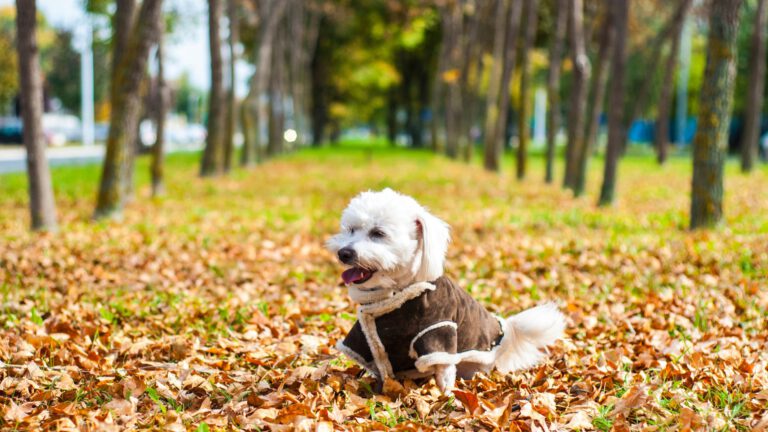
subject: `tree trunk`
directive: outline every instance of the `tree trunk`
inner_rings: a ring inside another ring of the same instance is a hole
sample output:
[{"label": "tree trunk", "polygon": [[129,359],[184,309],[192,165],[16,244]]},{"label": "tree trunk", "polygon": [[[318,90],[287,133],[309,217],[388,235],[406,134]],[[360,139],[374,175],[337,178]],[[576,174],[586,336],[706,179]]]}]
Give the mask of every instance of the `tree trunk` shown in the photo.
[{"label": "tree trunk", "polygon": [[691,216],[690,229],[715,226],[722,218],[723,180],[723,171],[727,148],[727,139],[736,69],[735,68],[738,30],[741,0],[720,0],[711,3],[707,49],[707,59],[704,76],[705,81],[702,87],[699,106],[698,127],[694,143]]},{"label": "tree trunk", "polygon": [[275,40],[275,45],[271,62],[272,73],[271,73],[268,93],[270,102],[269,107],[270,112],[268,126],[268,131],[267,156],[274,156],[283,152],[283,140],[284,120],[285,116],[284,109],[284,86],[283,84],[285,63],[284,52],[284,38],[279,35]]},{"label": "tree trunk", "polygon": [[[520,1],[512,1],[509,7],[507,1],[502,0],[498,12],[501,18],[496,20],[496,34],[494,40],[494,69],[491,74],[498,74],[498,77],[492,76],[493,82],[489,83],[488,103],[486,113],[485,148],[484,167],[490,171],[499,171],[505,142],[508,122],[508,111],[510,99],[509,89],[512,72],[515,66],[516,56],[516,40],[522,12],[522,5]],[[499,62],[498,69],[495,62]]]},{"label": "tree trunk", "polygon": [[225,122],[223,141],[224,153],[223,168],[224,172],[230,172],[234,150],[234,136],[237,130],[237,114],[238,110],[236,96],[236,70],[237,54],[236,47],[238,42],[239,34],[237,12],[237,0],[227,0],[227,13],[229,29],[228,42],[229,59],[228,70],[229,75],[228,80],[227,96]]},{"label": "tree trunk", "polygon": [[524,11],[525,22],[527,26],[524,31],[524,39],[520,54],[520,67],[521,71],[520,92],[519,127],[519,139],[517,152],[516,169],[517,180],[523,180],[526,174],[526,168],[528,145],[530,138],[530,130],[529,126],[530,114],[530,97],[529,93],[530,81],[530,52],[534,45],[535,41],[537,22],[537,0],[525,0]]},{"label": "tree trunk", "polygon": [[564,179],[564,187],[573,189],[575,192],[576,187],[578,164],[578,158],[584,146],[585,116],[588,94],[588,87],[590,71],[590,63],[586,52],[584,30],[582,0],[573,0],[570,5],[569,16],[570,14],[569,25],[571,43],[572,61],[574,66],[571,102],[568,119],[568,139],[566,151],[566,169]]},{"label": "tree trunk", "polygon": [[[693,0],[682,0],[682,13],[675,16],[674,29],[672,33],[672,39],[668,55],[665,66],[662,71],[663,76],[661,93],[658,105],[658,117],[656,122],[655,141],[654,146],[657,153],[657,160],[659,164],[664,164],[667,158],[669,141],[669,134],[670,114],[672,107],[672,94],[674,85],[675,67],[678,61],[680,42],[687,14]],[[759,0],[762,5],[765,0]]]},{"label": "tree trunk", "polygon": [[141,107],[140,86],[145,73],[149,49],[159,36],[160,22],[162,18],[162,0],[144,0],[137,18],[132,26],[130,40],[121,58],[112,93],[114,97],[110,117],[110,126],[100,183],[97,205],[94,215],[96,219],[121,217],[125,198],[125,188],[123,184],[127,167],[126,160],[129,147],[134,145]]},{"label": "tree trunk", "polygon": [[[597,64],[592,80],[591,89],[592,101],[589,107],[589,112],[587,117],[588,121],[586,136],[586,158],[590,157],[598,147],[597,143],[597,139],[600,117],[603,111],[605,97],[608,81],[608,70],[610,63],[615,30],[613,24],[610,19],[610,14],[607,14],[601,33],[597,57]],[[583,173],[588,172],[585,166]]]},{"label": "tree trunk", "polygon": [[151,176],[151,182],[152,196],[156,197],[164,195],[165,191],[163,171],[164,155],[164,144],[165,122],[168,104],[167,97],[168,90],[164,75],[164,44],[163,29],[158,41],[156,57],[157,63],[157,89],[156,112],[156,140],[152,149],[152,156],[150,172]]},{"label": "tree trunk", "polygon": [[747,99],[747,104],[745,112],[745,124],[741,142],[741,170],[746,173],[752,171],[758,152],[761,128],[761,121],[764,95],[766,64],[765,66],[766,38],[766,9],[765,0],[758,0],[757,13],[755,20],[755,26],[752,37],[752,48],[749,60],[749,81]]},{"label": "tree trunk", "polygon": [[37,9],[35,0],[16,0],[17,11],[16,22],[21,102],[21,112],[23,123],[23,140],[27,154],[27,172],[29,187],[31,222],[31,229],[57,231],[57,217],[50,173],[45,153],[45,145],[42,125],[43,101],[42,78],[38,56],[39,52],[36,37],[36,17]]},{"label": "tree trunk", "polygon": [[496,9],[494,29],[493,64],[490,73],[487,93],[485,126],[484,137],[484,166],[486,170],[493,171],[499,171],[501,153],[497,150],[496,135],[496,125],[499,114],[498,110],[498,106],[501,90],[501,83],[506,40],[507,17],[509,6],[509,0],[496,0]]},{"label": "tree trunk", "polygon": [[451,160],[459,157],[459,141],[462,134],[462,106],[461,66],[463,50],[463,5],[457,0],[448,6],[444,23],[444,32],[449,35],[449,39],[443,41],[448,43],[447,52],[448,61],[446,70],[442,72],[438,80],[442,80],[447,87],[447,101],[445,108],[446,154]]},{"label": "tree trunk", "polygon": [[[574,189],[574,196],[581,196],[585,191],[589,160],[593,152],[593,148],[597,147],[597,137],[600,116],[603,110],[603,104],[607,83],[607,75],[614,33],[613,24],[608,13],[601,30],[596,71],[592,80],[591,91],[593,99],[587,115],[587,129],[585,135],[584,143],[578,151]],[[609,3],[605,6],[610,8]]]},{"label": "tree trunk", "polygon": [[257,106],[254,124],[255,134],[255,140],[254,144],[258,150],[263,147],[262,140],[262,129],[269,130],[271,105],[269,90],[272,72],[272,64],[274,45],[285,10],[290,2],[281,0],[268,0],[260,15],[260,20],[265,23],[258,45],[256,72],[253,91]]},{"label": "tree trunk", "polygon": [[547,79],[547,97],[548,101],[547,124],[545,179],[546,183],[552,183],[554,175],[554,163],[557,133],[560,125],[560,79],[562,60],[563,48],[569,13],[568,0],[557,0],[555,26],[552,43],[550,49],[549,67]]},{"label": "tree trunk", "polygon": [[[136,0],[117,0],[116,5],[116,10],[113,19],[113,26],[114,30],[113,39],[112,59],[111,82],[116,83],[118,79],[118,75],[122,54],[126,51],[130,38],[136,11]],[[133,189],[133,179],[134,161],[137,148],[136,139],[127,146],[126,150],[123,173],[122,183],[124,199],[127,202],[132,199]],[[114,93],[111,93],[111,104],[116,100]],[[117,86],[112,84],[111,91],[116,91]],[[138,132],[132,135],[138,139]],[[136,127],[138,128],[139,119]]]},{"label": "tree trunk", "polygon": [[[464,26],[467,30],[464,39],[462,72],[460,78],[460,84],[462,91],[463,113],[461,117],[461,134],[459,146],[464,162],[470,162],[473,156],[474,148],[473,126],[477,116],[478,110],[477,102],[480,91],[475,92],[475,88],[479,88],[482,66],[482,46],[478,40],[482,13],[480,4],[476,2],[472,11],[467,17]],[[473,72],[475,80],[470,79]]]},{"label": "tree trunk", "polygon": [[200,176],[205,177],[220,175],[224,172],[224,123],[225,119],[224,104],[222,45],[220,37],[220,24],[222,13],[222,0],[208,0],[209,12],[209,43],[211,63],[211,85],[209,95],[209,104],[206,143],[201,162]]},{"label": "tree trunk", "polygon": [[[430,127],[431,131],[431,141],[430,145],[433,151],[438,152],[445,151],[448,155],[448,145],[449,135],[447,131],[450,126],[447,117],[449,113],[448,105],[450,96],[448,89],[449,83],[444,83],[445,72],[452,67],[450,57],[452,50],[456,49],[454,41],[456,30],[453,26],[453,14],[454,2],[447,2],[439,11],[441,18],[442,30],[437,59],[436,76],[432,84],[432,119]],[[405,87],[401,91],[409,91]],[[401,54],[401,58],[407,57]]]},{"label": "tree trunk", "polygon": [[625,91],[625,68],[627,56],[626,50],[628,26],[628,17],[629,11],[628,0],[612,0],[612,19],[615,29],[615,40],[611,65],[611,89],[608,104],[608,139],[604,170],[604,174],[599,201],[599,206],[606,206],[612,204],[614,200],[618,160],[623,146],[622,142],[626,139],[624,114]]}]

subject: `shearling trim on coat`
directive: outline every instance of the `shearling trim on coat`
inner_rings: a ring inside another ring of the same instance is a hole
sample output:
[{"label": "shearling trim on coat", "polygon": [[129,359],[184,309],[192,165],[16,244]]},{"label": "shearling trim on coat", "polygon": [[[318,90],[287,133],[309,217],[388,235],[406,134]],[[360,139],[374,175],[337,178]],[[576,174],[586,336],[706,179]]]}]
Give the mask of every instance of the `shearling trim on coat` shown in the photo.
[{"label": "shearling trim on coat", "polygon": [[426,328],[421,331],[411,340],[409,348],[409,354],[412,358],[416,359],[418,356],[418,354],[414,348],[414,345],[417,341],[419,339],[427,333],[433,330],[443,327],[452,327],[455,331],[458,327],[454,321],[443,321],[432,325]]},{"label": "shearling trim on coat", "polygon": [[412,285],[397,293],[388,297],[381,301],[365,304],[359,307],[358,312],[378,317],[400,308],[406,302],[420,296],[426,291],[435,291],[436,285],[426,282],[421,282]]},{"label": "shearling trim on coat", "polygon": [[385,348],[378,334],[375,322],[375,318],[371,315],[359,312],[358,317],[363,332],[370,348],[377,368],[379,373],[379,377],[383,379],[394,377],[394,373]]},{"label": "shearling trim on coat", "polygon": [[375,364],[366,361],[363,357],[353,350],[345,345],[343,340],[339,340],[335,346],[335,348],[346,355],[346,356],[362,366],[365,370],[373,375],[378,376],[378,371]]}]

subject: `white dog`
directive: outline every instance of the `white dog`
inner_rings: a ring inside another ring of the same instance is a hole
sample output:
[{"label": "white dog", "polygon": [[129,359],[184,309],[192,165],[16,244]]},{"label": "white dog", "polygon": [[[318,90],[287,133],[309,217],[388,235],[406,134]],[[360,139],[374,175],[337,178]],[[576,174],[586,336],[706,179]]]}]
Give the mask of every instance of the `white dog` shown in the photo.
[{"label": "white dog", "polygon": [[553,304],[538,306],[506,319],[491,314],[443,274],[444,262],[450,236],[448,225],[428,212],[412,198],[388,189],[378,192],[363,192],[352,200],[342,214],[341,231],[327,242],[327,247],[349,268],[341,274],[352,300],[359,304],[358,320],[344,340],[336,344],[339,350],[362,365],[382,382],[388,378],[434,376],[442,392],[451,392],[457,375],[468,379],[477,371],[489,371],[495,367],[502,373],[528,368],[537,364],[544,358],[543,348],[561,337],[565,325],[563,316]]}]

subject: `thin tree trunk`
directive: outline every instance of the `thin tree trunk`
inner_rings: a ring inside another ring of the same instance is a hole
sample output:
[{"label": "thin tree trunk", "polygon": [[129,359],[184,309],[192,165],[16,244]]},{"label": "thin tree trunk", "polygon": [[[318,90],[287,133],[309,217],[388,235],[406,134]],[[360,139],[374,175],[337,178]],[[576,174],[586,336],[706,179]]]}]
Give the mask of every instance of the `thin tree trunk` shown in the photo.
[{"label": "thin tree trunk", "polygon": [[486,170],[493,171],[498,171],[500,163],[500,155],[497,149],[496,134],[497,119],[499,115],[498,107],[501,90],[501,83],[503,67],[503,58],[505,53],[507,21],[507,17],[509,9],[509,0],[496,0],[496,9],[494,29],[493,62],[488,84],[484,138],[484,166]]},{"label": "thin tree trunk", "polygon": [[162,0],[144,0],[139,11],[139,15],[132,28],[129,42],[121,57],[120,64],[113,89],[114,98],[110,115],[110,126],[100,183],[99,193],[94,218],[121,218],[125,199],[125,188],[123,182],[125,178],[127,152],[135,142],[138,122],[141,108],[140,85],[144,77],[149,49],[158,38],[162,13]]},{"label": "thin tree trunk", "polygon": [[267,156],[274,156],[283,152],[284,101],[283,82],[285,65],[284,50],[284,37],[279,35],[275,40],[275,46],[271,62],[272,72],[270,78],[269,90],[270,110],[268,130]]},{"label": "thin tree trunk", "polygon": [[43,136],[42,120],[43,106],[42,75],[39,62],[39,52],[36,37],[37,24],[36,19],[37,9],[35,0],[16,0],[17,13],[16,20],[18,61],[21,96],[21,112],[23,123],[23,140],[27,154],[27,173],[29,185],[31,229],[54,231],[58,230],[54,196],[48,164],[45,154],[45,144]]},{"label": "thin tree trunk", "polygon": [[459,0],[455,0],[448,8],[450,9],[445,13],[446,17],[444,31],[450,36],[446,42],[448,42],[448,65],[447,70],[442,72],[440,79],[447,85],[447,102],[445,108],[446,154],[451,160],[459,157],[459,143],[462,133],[462,103],[461,68],[463,49],[463,6]]},{"label": "thin tree trunk", "polygon": [[150,172],[151,176],[151,182],[152,196],[156,197],[164,195],[165,191],[163,170],[164,158],[164,141],[166,112],[168,104],[167,99],[167,88],[164,73],[164,53],[163,30],[161,30],[161,34],[158,41],[156,57],[157,63],[157,82],[156,121],[156,140],[152,149],[152,156]]},{"label": "thin tree trunk", "polygon": [[582,0],[573,0],[570,5],[570,18],[569,23],[572,57],[572,61],[574,66],[571,102],[568,119],[568,139],[566,151],[566,169],[564,179],[564,187],[575,190],[576,186],[579,155],[584,146],[585,118],[584,114],[587,106],[590,65],[586,50],[585,44]]},{"label": "thin tree trunk", "polygon": [[519,136],[516,165],[516,173],[518,181],[524,179],[526,173],[526,169],[528,145],[530,138],[530,130],[529,126],[530,112],[529,90],[530,84],[530,52],[534,46],[536,33],[537,21],[537,0],[526,0],[523,14],[527,25],[524,31],[524,36],[523,45],[521,49],[520,62],[521,75],[520,88],[519,131]]},{"label": "thin tree trunk", "polygon": [[261,37],[258,45],[257,60],[254,92],[257,103],[257,110],[254,123],[256,132],[254,136],[256,139],[254,144],[259,150],[263,146],[261,141],[262,135],[262,128],[269,129],[271,105],[269,90],[272,72],[272,63],[275,40],[279,29],[279,25],[290,2],[281,0],[268,0],[266,7],[262,8],[261,19],[265,23]]},{"label": "thin tree trunk", "polygon": [[222,0],[208,0],[209,12],[209,43],[211,63],[211,85],[209,95],[209,104],[206,143],[201,162],[200,176],[205,177],[220,175],[224,172],[224,153],[223,142],[225,114],[224,108],[223,67],[220,33],[220,24],[222,13]]},{"label": "thin tree trunk", "polygon": [[[664,164],[667,158],[669,141],[669,137],[670,113],[672,109],[672,94],[673,90],[676,65],[678,60],[680,41],[688,10],[689,10],[693,0],[681,0],[681,4],[682,12],[675,16],[674,28],[670,48],[664,69],[662,71],[663,76],[662,85],[658,107],[658,117],[656,122],[655,141],[654,146],[657,153],[657,160],[659,164]],[[762,4],[765,0],[759,0]]]},{"label": "thin tree trunk", "polygon": [[[477,94],[473,93],[474,88],[480,80],[481,64],[478,60],[482,58],[482,47],[478,40],[480,24],[482,14],[478,3],[474,3],[473,13],[467,15],[464,26],[467,30],[464,40],[462,70],[460,80],[460,85],[462,90],[463,112],[461,119],[460,151],[465,162],[471,162],[474,150],[474,142],[472,134],[473,125],[477,116]],[[473,72],[473,65],[475,65],[474,72],[475,82],[472,81],[470,76]]]},{"label": "thin tree trunk", "polygon": [[746,173],[752,171],[758,152],[761,127],[761,123],[764,94],[766,67],[765,63],[766,43],[766,9],[765,0],[758,0],[757,11],[751,45],[752,49],[749,61],[749,81],[747,97],[747,104],[745,114],[745,124],[741,142],[741,170]]},{"label": "thin tree trunk", "polygon": [[560,79],[562,60],[563,48],[565,36],[568,25],[568,0],[557,0],[555,26],[552,43],[550,49],[549,67],[547,79],[547,97],[548,101],[547,124],[545,179],[546,183],[552,183],[554,175],[554,164],[556,141],[557,134],[560,126]]},{"label": "thin tree trunk", "polygon": [[449,112],[448,104],[450,96],[448,89],[449,83],[444,83],[444,77],[445,73],[451,66],[451,61],[450,57],[452,49],[455,49],[454,38],[456,31],[453,27],[453,15],[452,13],[453,3],[449,2],[443,7],[441,7],[439,12],[441,17],[442,29],[441,41],[439,46],[436,71],[436,78],[432,84],[432,101],[431,142],[430,144],[433,151],[438,152],[445,150],[446,154],[450,151],[448,148],[449,133],[447,130],[449,126],[447,117]]},{"label": "thin tree trunk", "polygon": [[[522,11],[522,5],[520,1],[514,0],[507,9],[505,0],[503,5],[506,12],[502,12],[502,18],[497,20],[496,24],[501,26],[501,31],[497,28],[496,36],[502,36],[500,55],[496,55],[498,50],[496,37],[494,44],[494,62],[500,62],[500,75],[497,88],[495,83],[488,95],[488,105],[486,115],[485,168],[490,171],[499,171],[501,166],[501,160],[505,144],[508,121],[508,112],[510,100],[509,89],[512,72],[515,66],[516,56],[516,42]],[[496,69],[491,73],[496,73]]]},{"label": "thin tree trunk", "polygon": [[[598,147],[596,143],[600,116],[603,110],[603,104],[607,83],[607,75],[614,33],[613,24],[608,13],[601,31],[596,71],[592,80],[591,90],[593,99],[587,115],[587,128],[584,143],[581,147],[577,156],[576,176],[574,187],[574,196],[580,196],[585,192],[589,160],[593,152],[593,148]],[[610,9],[610,3],[605,5]]]},{"label": "thin tree trunk", "polygon": [[227,13],[229,29],[228,42],[229,58],[228,71],[229,75],[228,80],[229,86],[227,90],[227,96],[224,134],[223,139],[224,155],[223,166],[224,172],[229,172],[231,168],[234,151],[234,136],[237,130],[237,114],[238,110],[235,89],[236,91],[236,70],[237,54],[236,47],[239,37],[237,13],[237,0],[227,0]]},{"label": "thin tree trunk", "polygon": [[[607,14],[601,33],[597,57],[597,64],[592,80],[591,88],[592,102],[589,107],[587,131],[586,134],[587,158],[592,155],[597,147],[597,138],[599,129],[600,117],[603,111],[605,96],[608,80],[608,71],[610,64],[614,34],[615,30],[613,24],[609,18],[611,14]],[[588,172],[584,167],[583,172]],[[611,7],[607,3],[606,7]]]},{"label": "thin tree trunk", "polygon": [[707,47],[707,59],[704,76],[705,81],[701,91],[698,119],[698,128],[694,141],[691,218],[690,229],[714,226],[722,220],[723,180],[723,171],[727,148],[727,138],[736,72],[735,68],[741,0],[719,0],[710,4],[709,33]]},{"label": "thin tree trunk", "polygon": [[612,205],[614,199],[618,160],[622,147],[622,142],[626,139],[624,114],[625,91],[625,70],[627,55],[626,50],[628,26],[628,17],[629,11],[628,0],[612,0],[612,18],[615,28],[615,40],[611,65],[611,89],[608,104],[608,139],[604,170],[604,174],[599,201],[600,206]]}]

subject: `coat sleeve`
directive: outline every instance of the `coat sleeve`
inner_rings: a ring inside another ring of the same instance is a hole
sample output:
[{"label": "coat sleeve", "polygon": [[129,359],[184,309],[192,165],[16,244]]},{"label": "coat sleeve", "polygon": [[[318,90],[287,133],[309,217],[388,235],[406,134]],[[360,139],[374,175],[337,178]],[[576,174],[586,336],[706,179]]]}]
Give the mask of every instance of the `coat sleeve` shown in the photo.
[{"label": "coat sleeve", "polygon": [[411,342],[409,351],[409,355],[416,360],[415,363],[417,369],[421,372],[426,372],[436,365],[449,365],[457,363],[457,324],[451,321],[441,321],[426,328],[417,334]]}]

